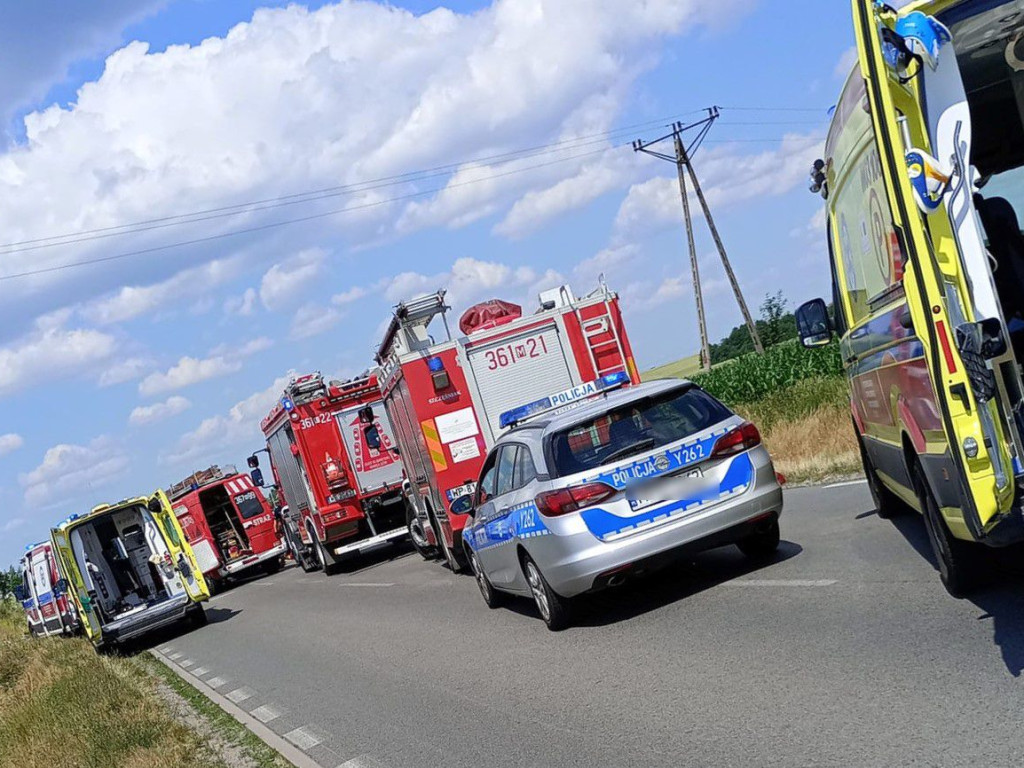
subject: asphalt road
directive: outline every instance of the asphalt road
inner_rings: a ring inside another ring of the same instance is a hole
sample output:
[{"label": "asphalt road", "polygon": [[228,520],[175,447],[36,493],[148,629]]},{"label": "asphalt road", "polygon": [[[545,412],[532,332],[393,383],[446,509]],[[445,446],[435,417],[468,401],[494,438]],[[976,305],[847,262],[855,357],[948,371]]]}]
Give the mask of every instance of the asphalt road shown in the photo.
[{"label": "asphalt road", "polygon": [[303,749],[324,768],[575,766],[1021,766],[1024,756],[1024,582],[1006,557],[994,585],[970,600],[955,601],[944,592],[930,560],[923,526],[917,515],[886,522],[874,516],[866,485],[788,490],[782,523],[783,543],[778,561],[753,571],[734,547],[709,552],[673,570],[587,601],[577,626],[559,634],[548,633],[528,602],[490,612],[484,605],[472,580],[410,554],[330,578],[291,569],[223,593],[209,605],[210,625],[190,634],[157,638],[155,646]]}]

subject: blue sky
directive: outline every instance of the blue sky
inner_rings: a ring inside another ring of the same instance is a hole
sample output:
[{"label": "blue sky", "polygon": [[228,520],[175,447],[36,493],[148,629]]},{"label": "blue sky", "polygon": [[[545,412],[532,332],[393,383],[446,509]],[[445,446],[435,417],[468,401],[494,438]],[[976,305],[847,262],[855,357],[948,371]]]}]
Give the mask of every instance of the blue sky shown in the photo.
[{"label": "blue sky", "polygon": [[[533,307],[537,290],[566,281],[585,294],[602,274],[621,295],[639,364],[645,368],[697,352],[698,340],[673,167],[630,152],[630,139],[655,137],[669,119],[695,120],[704,106],[720,105],[723,114],[695,159],[749,303],[781,289],[792,305],[826,291],[828,270],[821,236],[820,201],[806,191],[806,172],[818,153],[852,45],[848,3],[667,0],[510,0],[453,2],[440,11],[432,1],[273,4],[234,0],[110,1],[82,11],[83,4],[62,0],[0,9],[0,116],[6,129],[0,144],[0,240],[24,245],[1,247],[0,302],[0,563],[11,562],[54,521],[100,502],[151,491],[213,462],[238,463],[260,443],[258,424],[291,371],[351,375],[365,368],[394,302],[447,284],[457,313],[475,301],[498,296]],[[723,336],[740,319],[708,237],[698,238],[712,339]],[[173,217],[344,185],[365,185],[345,194],[199,221]],[[139,231],[109,230],[143,220],[161,225]],[[421,177],[397,176],[442,166],[450,170]],[[308,221],[237,234],[297,217]],[[558,143],[535,154],[507,154]]]}]

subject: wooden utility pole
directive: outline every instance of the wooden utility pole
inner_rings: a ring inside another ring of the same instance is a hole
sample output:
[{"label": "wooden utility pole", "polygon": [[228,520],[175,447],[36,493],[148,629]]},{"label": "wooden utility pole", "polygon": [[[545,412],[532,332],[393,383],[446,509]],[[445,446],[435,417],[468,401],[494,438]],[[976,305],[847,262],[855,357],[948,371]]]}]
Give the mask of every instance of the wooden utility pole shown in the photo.
[{"label": "wooden utility pole", "polygon": [[[672,125],[672,133],[650,142],[638,140],[633,143],[634,150],[643,152],[675,164],[677,168],[689,253],[701,341],[701,365],[704,370],[710,369],[710,349],[706,326],[706,319],[695,244],[694,227],[691,215],[686,180],[687,175],[693,186],[746,325],[757,354],[763,354],[764,350],[757,329],[744,298],[711,212],[692,163],[692,154],[702,141],[719,115],[718,107],[708,109],[708,117],[696,123],[685,126],[678,121]],[[655,145],[670,138],[674,141],[674,154],[669,155],[650,148]],[[693,129],[699,130],[689,150],[683,141],[683,133]]]}]

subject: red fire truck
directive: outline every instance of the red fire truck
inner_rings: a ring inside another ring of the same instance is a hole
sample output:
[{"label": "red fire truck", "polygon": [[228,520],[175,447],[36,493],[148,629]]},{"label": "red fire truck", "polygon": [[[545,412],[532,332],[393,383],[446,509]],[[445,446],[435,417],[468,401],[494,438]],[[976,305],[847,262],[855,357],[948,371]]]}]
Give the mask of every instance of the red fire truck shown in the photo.
[{"label": "red fire truck", "polygon": [[[277,486],[284,498],[279,514],[287,541],[298,563],[307,571],[322,569],[329,574],[340,562],[406,537],[406,516],[402,485],[402,465],[394,449],[394,435],[386,413],[380,407],[380,394],[376,374],[367,374],[346,382],[326,381],[319,372],[293,379],[279,402],[261,423]],[[249,467],[259,467],[256,454],[249,458]]]},{"label": "red fire truck", "polygon": [[249,573],[260,567],[272,573],[282,566],[286,548],[279,536],[273,510],[263,494],[246,474],[241,474],[232,466],[221,468],[216,465],[196,473],[167,489],[167,494],[172,503],[174,512],[193,550],[199,565],[212,589],[222,588],[227,579]]},{"label": "red fire truck", "polygon": [[20,564],[22,583],[15,586],[15,596],[22,602],[31,634],[36,637],[78,633],[80,626],[75,608],[69,603],[66,583],[59,572],[51,543],[47,541],[25,547],[27,551]]},{"label": "red fire truck", "polygon": [[[459,321],[464,336],[452,338],[448,326],[444,291],[398,304],[377,354],[385,409],[394,426],[407,480],[405,488],[409,502],[409,531],[413,544],[425,558],[441,554],[456,572],[466,566],[460,536],[467,517],[449,512],[453,500],[472,491],[485,454],[501,431],[500,415],[507,410],[612,373],[627,371],[633,384],[639,381],[616,295],[602,283],[596,291],[578,299],[567,285],[541,294],[538,311],[525,316],[519,306],[496,300],[473,306]],[[440,315],[446,339],[436,343],[427,328]]]}]

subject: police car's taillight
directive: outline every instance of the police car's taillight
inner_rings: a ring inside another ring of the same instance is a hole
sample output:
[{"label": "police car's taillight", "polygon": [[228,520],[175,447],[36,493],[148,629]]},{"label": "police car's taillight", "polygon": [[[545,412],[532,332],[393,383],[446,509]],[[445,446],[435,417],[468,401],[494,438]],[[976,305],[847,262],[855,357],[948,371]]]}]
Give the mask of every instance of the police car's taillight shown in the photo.
[{"label": "police car's taillight", "polygon": [[761,443],[761,436],[756,426],[748,421],[718,439],[711,453],[711,458],[721,458],[731,456],[753,448]]},{"label": "police car's taillight", "polygon": [[538,495],[535,500],[536,505],[541,514],[548,516],[560,516],[602,502],[616,494],[616,489],[603,483],[590,483],[546,492]]}]

